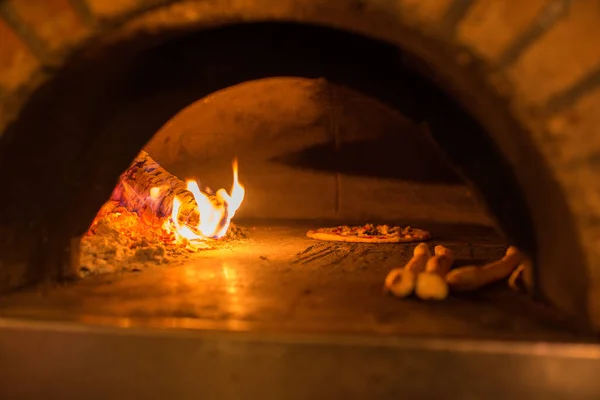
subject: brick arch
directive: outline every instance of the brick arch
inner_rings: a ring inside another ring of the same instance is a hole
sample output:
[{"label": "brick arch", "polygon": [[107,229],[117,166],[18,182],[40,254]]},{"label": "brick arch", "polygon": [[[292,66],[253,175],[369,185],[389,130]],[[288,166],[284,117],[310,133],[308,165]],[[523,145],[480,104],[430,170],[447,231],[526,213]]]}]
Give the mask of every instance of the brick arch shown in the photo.
[{"label": "brick arch", "polygon": [[[4,62],[0,64],[1,128],[5,133],[0,142],[0,166],[6,166],[22,131],[37,128],[28,110],[42,110],[51,104],[53,82],[66,70],[71,78],[91,79],[79,66],[104,54],[126,58],[148,46],[201,29],[240,22],[270,20],[318,24],[356,32],[397,45],[423,62],[423,66],[480,121],[512,170],[527,202],[540,248],[538,263],[541,267],[538,282],[544,293],[554,304],[574,315],[600,322],[600,253],[596,240],[600,236],[597,165],[594,161],[600,144],[593,134],[598,103],[599,62],[596,55],[597,22],[597,3],[585,1],[569,6],[567,1],[531,1],[524,7],[518,1],[510,1],[501,9],[482,1],[400,1],[391,3],[330,1],[308,3],[288,0],[274,4],[267,0],[241,1],[164,1],[52,0],[45,3],[45,20],[17,1],[4,2],[0,7],[0,37],[4,38]],[[39,276],[38,265],[47,265],[41,275],[52,276],[58,273],[66,255],[33,251],[44,261],[31,256],[26,259],[5,257],[2,272],[4,286],[15,286]],[[47,230],[43,206],[39,205],[21,215],[14,209],[12,221],[29,221],[17,235],[36,238],[25,243],[15,239],[13,247],[22,246],[22,252],[61,246]],[[92,138],[79,142],[77,156],[82,164],[97,143]],[[106,69],[93,78],[109,81],[120,78],[118,65],[106,65]],[[78,164],[66,162],[55,166],[58,176]],[[25,183],[11,187],[15,192],[32,194]],[[15,235],[10,223],[5,223],[4,236],[8,238]],[[443,146],[452,150],[452,141],[438,136]],[[59,123],[68,130],[71,121],[65,116]],[[60,137],[46,143],[60,147]],[[40,164],[46,178],[48,165]],[[115,171],[98,171],[109,176]],[[75,105],[78,100],[74,95],[70,100]]]}]

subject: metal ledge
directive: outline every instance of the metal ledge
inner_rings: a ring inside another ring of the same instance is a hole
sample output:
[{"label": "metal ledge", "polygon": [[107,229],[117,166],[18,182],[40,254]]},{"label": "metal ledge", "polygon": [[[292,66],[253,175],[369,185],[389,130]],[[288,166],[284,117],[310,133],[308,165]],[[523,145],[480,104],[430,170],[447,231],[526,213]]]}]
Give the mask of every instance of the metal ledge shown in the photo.
[{"label": "metal ledge", "polygon": [[600,346],[593,344],[575,344],[405,339],[398,338],[263,334],[222,332],[108,328],[72,324],[31,322],[7,319],[0,319],[0,398],[50,399],[118,398],[228,399],[251,398],[269,399],[406,398],[481,399],[535,398],[544,399],[600,399]]}]

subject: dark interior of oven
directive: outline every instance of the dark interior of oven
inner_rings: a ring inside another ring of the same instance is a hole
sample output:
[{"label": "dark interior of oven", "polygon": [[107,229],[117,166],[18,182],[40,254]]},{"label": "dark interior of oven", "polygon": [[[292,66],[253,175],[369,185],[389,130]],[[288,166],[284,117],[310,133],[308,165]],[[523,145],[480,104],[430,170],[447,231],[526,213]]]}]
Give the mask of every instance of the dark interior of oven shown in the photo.
[{"label": "dark interior of oven", "polygon": [[[94,248],[81,247],[76,269],[82,280],[66,284],[46,283],[4,295],[0,312],[5,316],[68,320],[97,324],[237,330],[376,334],[389,335],[546,340],[579,340],[585,336],[562,315],[536,296],[513,292],[503,280],[472,293],[454,294],[442,302],[425,302],[414,299],[401,300],[382,294],[382,281],[390,270],[407,262],[415,244],[375,244],[322,242],[306,238],[306,230],[328,226],[372,223],[410,225],[431,231],[430,247],[441,243],[456,252],[455,266],[484,264],[502,257],[509,243],[518,245],[534,259],[537,249],[522,197],[509,169],[479,126],[443,89],[433,73],[393,47],[361,37],[318,27],[270,24],[228,27],[159,44],[148,39],[145,50],[116,68],[97,54],[82,56],[83,67],[65,71],[60,83],[70,89],[62,98],[76,98],[83,89],[78,78],[112,71],[108,78],[119,81],[119,90],[99,93],[98,97],[115,101],[98,103],[95,123],[104,134],[102,142],[82,144],[90,149],[81,170],[93,170],[94,182],[87,182],[65,204],[47,206],[59,210],[66,204],[73,209],[64,235],[81,238],[112,189],[116,178],[142,148],[165,169],[181,179],[193,177],[211,188],[230,187],[232,159],[238,158],[240,179],[247,194],[232,223],[244,229],[244,236],[174,262],[116,263],[109,258],[98,265]],[[72,184],[67,173],[65,182],[40,182],[40,190],[52,186],[62,192]],[[501,194],[501,201],[491,202],[474,190],[474,186]],[[65,143],[76,136],[76,124],[66,133]],[[50,143],[43,151],[57,150],[63,143]],[[127,59],[127,45],[116,52]]]}]

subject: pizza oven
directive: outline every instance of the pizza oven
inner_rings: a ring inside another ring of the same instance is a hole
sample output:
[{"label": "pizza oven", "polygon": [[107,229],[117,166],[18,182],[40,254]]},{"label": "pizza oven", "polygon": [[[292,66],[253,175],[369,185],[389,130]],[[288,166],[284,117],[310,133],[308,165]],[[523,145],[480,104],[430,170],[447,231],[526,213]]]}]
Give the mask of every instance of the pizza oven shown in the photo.
[{"label": "pizza oven", "polygon": [[[346,357],[352,365],[365,357],[369,362],[356,370],[377,374],[384,396],[401,390],[382,369],[412,367],[396,365],[398,359],[426,353],[437,366],[448,351],[458,368],[475,371],[476,357],[533,356],[531,344],[541,342],[556,365],[580,371],[564,360],[595,360],[598,320],[593,272],[569,214],[575,206],[556,187],[557,174],[550,173],[524,132],[538,128],[520,122],[519,102],[508,103],[509,82],[484,66],[485,56],[422,32],[410,24],[398,26],[363,2],[336,23],[312,19],[317,8],[327,15],[338,6],[300,6],[299,18],[275,17],[288,5],[209,5],[202,2],[159,2],[113,20],[118,1],[54,1],[72,12],[49,30],[24,29],[40,10],[13,1],[0,5],[0,37],[16,49],[12,62],[24,73],[27,56],[37,60],[26,80],[0,63],[3,133],[0,139],[0,165],[3,187],[0,203],[0,314],[9,362],[16,364],[11,382],[29,371],[35,356],[46,364],[58,350],[65,367],[88,371],[107,396],[118,378],[103,367],[84,365],[77,354],[111,364],[129,351],[144,364],[150,349],[168,354],[197,354],[183,362],[168,360],[151,384],[169,391],[175,379],[185,381],[178,389],[184,398],[197,386],[185,366],[213,377],[207,391],[216,397],[235,397],[248,388],[272,397],[284,392],[253,386],[269,376],[299,385],[307,396],[326,392],[336,396],[353,375],[351,368],[329,388],[308,372],[305,381],[274,370],[276,365],[318,366],[320,377],[336,375],[327,363]],[[389,272],[408,264],[418,243],[375,243],[317,240],[306,235],[310,230],[340,226],[356,227],[368,224],[424,229],[432,237],[424,242],[431,251],[442,245],[452,253],[452,268],[481,267],[502,259],[511,245],[522,257],[511,270],[470,291],[453,290],[442,301],[394,297],[383,287]],[[459,25],[474,2],[442,2],[452,4],[440,14],[443,33]],[[33,372],[34,381],[54,394],[86,393],[90,386],[76,385],[68,391],[41,369]],[[52,47],[53,33],[71,31],[73,43],[60,52]],[[549,385],[556,377],[548,373],[540,390],[560,391],[572,386]],[[436,7],[412,5],[414,14],[434,18]],[[13,385],[12,394],[40,395],[34,386]],[[375,393],[378,383],[370,381],[348,393]],[[560,98],[554,102],[553,126],[561,127]],[[120,348],[114,359],[89,348]],[[359,15],[370,15],[381,23],[362,26]],[[581,394],[591,393],[593,384],[577,382]],[[255,19],[250,9],[270,10]],[[224,367],[209,372],[209,359]],[[202,338],[197,351],[185,346]],[[151,390],[132,383],[137,393]]]}]

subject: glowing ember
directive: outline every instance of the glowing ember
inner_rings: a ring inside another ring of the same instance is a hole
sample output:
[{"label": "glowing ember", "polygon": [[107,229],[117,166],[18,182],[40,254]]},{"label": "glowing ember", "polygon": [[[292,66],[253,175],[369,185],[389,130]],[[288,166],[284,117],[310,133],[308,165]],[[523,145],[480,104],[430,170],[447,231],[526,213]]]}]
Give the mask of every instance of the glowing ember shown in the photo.
[{"label": "glowing ember", "polygon": [[[119,271],[140,271],[151,265],[178,262],[193,253],[247,237],[244,229],[231,224],[231,220],[244,199],[245,190],[238,180],[237,160],[233,164],[233,186],[229,194],[224,188],[213,194],[207,187],[203,193],[197,182],[188,180],[187,185],[160,167],[146,152],[142,151],[127,170],[122,174],[119,182],[108,201],[103,205],[81,242],[81,274],[90,274]],[[221,238],[225,240],[210,240]]]},{"label": "glowing ember", "polygon": [[197,207],[199,218],[198,225],[193,227],[180,223],[180,216],[181,200],[175,196],[173,203],[173,208],[170,223],[174,226],[176,235],[187,240],[199,240],[207,238],[221,238],[227,233],[231,220],[242,203],[245,195],[245,191],[244,186],[239,183],[238,176],[238,167],[237,160],[233,161],[233,185],[230,194],[224,189],[220,189],[216,192],[217,202],[213,201],[205,194],[201,191],[197,182],[193,180],[187,180],[187,189],[193,194]]},{"label": "glowing ember", "polygon": [[160,188],[158,187],[152,187],[150,191],[150,196],[152,200],[156,200],[159,198],[160,192]]}]

